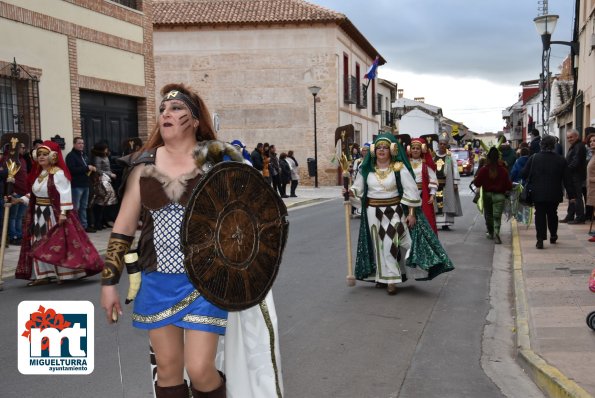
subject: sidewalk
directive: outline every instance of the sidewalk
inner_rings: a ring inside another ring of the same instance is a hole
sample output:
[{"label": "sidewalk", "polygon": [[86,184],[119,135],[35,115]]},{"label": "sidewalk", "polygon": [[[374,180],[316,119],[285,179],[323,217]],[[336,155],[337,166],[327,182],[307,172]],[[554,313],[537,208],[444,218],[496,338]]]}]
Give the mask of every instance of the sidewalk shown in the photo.
[{"label": "sidewalk", "polygon": [[[595,295],[588,290],[588,278],[594,266],[595,244],[587,241],[590,224],[578,225],[559,224],[557,244],[549,244],[549,237],[541,251],[535,247],[536,240],[534,223],[530,227],[512,222],[513,246],[514,287],[516,308],[517,359],[539,387],[551,397],[595,397],[595,333],[586,324],[586,316],[595,309]],[[566,203],[561,203],[558,212],[560,220],[566,215]]]},{"label": "sidewalk", "polygon": [[[303,206],[329,199],[340,198],[342,187],[338,186],[313,188],[308,186],[303,187],[298,185],[296,192],[298,198],[284,198],[283,200],[289,210],[290,209],[299,206]],[[20,246],[10,245],[5,250],[2,280],[9,279],[14,277],[14,273],[17,265],[20,251]],[[104,230],[88,234],[91,240],[101,255],[105,255],[108,241],[111,233],[111,229],[104,229]]]}]

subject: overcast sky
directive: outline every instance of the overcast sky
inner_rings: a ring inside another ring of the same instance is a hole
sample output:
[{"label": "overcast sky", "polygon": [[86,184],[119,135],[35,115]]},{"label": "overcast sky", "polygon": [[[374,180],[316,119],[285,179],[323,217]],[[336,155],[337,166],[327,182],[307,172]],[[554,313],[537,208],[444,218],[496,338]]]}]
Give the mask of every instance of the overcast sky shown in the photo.
[{"label": "overcast sky", "polygon": [[[365,1],[347,0],[308,0],[311,2],[345,14],[388,62],[378,70],[380,77],[396,82],[407,98],[424,97],[426,103],[441,107],[445,116],[465,124],[472,130],[479,133],[503,130],[502,110],[516,102],[521,89],[519,83],[526,80],[538,79],[541,71],[541,40],[532,21],[538,14],[538,0],[369,0]],[[549,0],[549,13],[561,16],[551,40],[570,41],[572,37],[572,24],[575,0]],[[555,74],[570,48],[562,45],[552,45],[550,71]]]}]

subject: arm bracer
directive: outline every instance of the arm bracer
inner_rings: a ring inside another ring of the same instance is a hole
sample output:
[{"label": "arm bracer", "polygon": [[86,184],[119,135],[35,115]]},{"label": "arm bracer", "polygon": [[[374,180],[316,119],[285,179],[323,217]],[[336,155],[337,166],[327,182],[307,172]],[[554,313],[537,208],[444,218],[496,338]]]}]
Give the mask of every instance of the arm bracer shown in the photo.
[{"label": "arm bracer", "polygon": [[127,254],[134,239],[134,236],[128,236],[123,234],[111,233],[108,244],[104,267],[102,273],[102,285],[115,285],[118,283],[125,264],[124,257]]}]

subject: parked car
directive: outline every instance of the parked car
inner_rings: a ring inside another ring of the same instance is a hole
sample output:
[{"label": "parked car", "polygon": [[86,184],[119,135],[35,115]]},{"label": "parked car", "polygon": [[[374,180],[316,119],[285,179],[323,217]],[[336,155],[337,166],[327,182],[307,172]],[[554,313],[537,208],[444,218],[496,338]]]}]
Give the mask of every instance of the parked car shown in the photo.
[{"label": "parked car", "polygon": [[461,175],[469,176],[474,174],[474,163],[475,165],[474,157],[471,151],[463,148],[453,148],[449,151],[451,151],[453,159],[456,159],[459,173]]}]

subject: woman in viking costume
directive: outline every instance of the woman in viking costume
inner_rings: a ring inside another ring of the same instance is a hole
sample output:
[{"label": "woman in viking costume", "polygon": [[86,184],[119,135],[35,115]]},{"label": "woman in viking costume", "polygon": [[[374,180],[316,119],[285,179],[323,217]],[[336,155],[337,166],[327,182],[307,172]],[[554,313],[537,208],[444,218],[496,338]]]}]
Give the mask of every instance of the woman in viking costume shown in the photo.
[{"label": "woman in viking costume", "polygon": [[[46,284],[50,281],[60,283],[65,280],[78,279],[99,273],[104,265],[95,248],[88,238],[73,209],[71,194],[70,174],[63,159],[59,145],[51,141],[46,141],[35,150],[35,167],[30,174],[31,192],[30,197],[24,196],[18,200],[28,205],[28,215],[15,278],[19,279],[29,279],[28,286]],[[54,250],[55,246],[62,249],[58,251]]]},{"label": "woman in viking costume", "polygon": [[[281,397],[282,386],[278,348],[275,335],[264,325],[265,321],[276,326],[276,316],[270,292],[266,300],[268,312],[265,319],[260,312],[248,310],[229,313],[208,301],[196,290],[184,268],[184,253],[180,243],[181,228],[186,206],[204,171],[197,162],[211,143],[221,144],[233,160],[241,162],[243,157],[233,146],[216,141],[210,115],[202,98],[182,84],[168,84],[161,90],[163,97],[159,110],[158,123],[145,146],[127,159],[128,167],[122,204],[109,241],[102,281],[101,303],[111,324],[122,311],[116,287],[123,269],[125,255],[131,246],[139,219],[142,213],[142,226],[138,246],[139,257],[138,264],[142,272],[142,282],[134,303],[133,327],[147,329],[157,364],[156,398],[188,398],[188,387],[184,378],[185,371],[190,379],[193,398],[255,397]],[[220,335],[225,337],[223,366],[227,377],[215,367]]]},{"label": "woman in viking costume", "polygon": [[438,185],[438,181],[436,175],[436,167],[434,163],[430,152],[427,147],[427,141],[423,138],[412,139],[407,151],[409,156],[411,165],[415,175],[415,179],[420,195],[422,202],[421,208],[433,231],[437,233],[436,221],[434,205],[435,196]]},{"label": "woman in viking costume", "polygon": [[442,273],[455,269],[420,209],[421,200],[412,169],[403,149],[392,134],[384,133],[377,136],[363,162],[360,172],[350,190],[350,196],[361,197],[362,211],[355,272],[356,278],[362,280],[373,279],[380,288],[386,285],[388,295],[395,295],[397,290],[396,284],[407,281],[406,265],[417,280],[428,280]]}]

